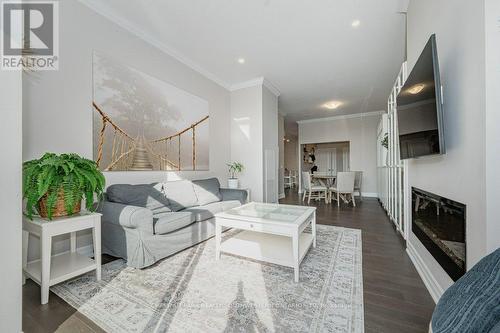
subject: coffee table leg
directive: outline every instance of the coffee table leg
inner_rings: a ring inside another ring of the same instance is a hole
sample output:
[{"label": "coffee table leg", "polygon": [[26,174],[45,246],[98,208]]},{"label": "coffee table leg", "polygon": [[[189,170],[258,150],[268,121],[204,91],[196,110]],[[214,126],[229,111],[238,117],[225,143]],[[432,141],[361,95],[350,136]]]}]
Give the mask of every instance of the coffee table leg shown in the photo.
[{"label": "coffee table leg", "polygon": [[215,233],[216,252],[216,260],[219,260],[220,258],[220,254],[221,236],[221,226],[216,220]]},{"label": "coffee table leg", "polygon": [[293,250],[294,270],[294,280],[295,282],[299,282],[299,236],[298,232],[293,235],[292,239],[293,247],[292,245]]},{"label": "coffee table leg", "polygon": [[311,228],[313,239],[313,246],[315,249],[316,245],[316,212],[314,212],[313,215],[311,223]]}]

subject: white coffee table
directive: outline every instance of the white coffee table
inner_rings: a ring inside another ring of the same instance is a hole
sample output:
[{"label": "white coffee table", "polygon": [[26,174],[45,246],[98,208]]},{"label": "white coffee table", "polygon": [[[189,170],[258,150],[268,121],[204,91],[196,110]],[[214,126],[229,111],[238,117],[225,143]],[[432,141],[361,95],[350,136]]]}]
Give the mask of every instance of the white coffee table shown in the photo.
[{"label": "white coffee table", "polygon": [[[216,259],[219,260],[221,252],[227,253],[294,268],[294,281],[299,282],[299,266],[311,246],[316,247],[316,207],[275,204],[257,203],[252,202],[244,205],[215,215],[216,227]],[[222,228],[235,228],[243,231],[221,243]],[[303,232],[309,224],[311,228],[311,233]]]}]

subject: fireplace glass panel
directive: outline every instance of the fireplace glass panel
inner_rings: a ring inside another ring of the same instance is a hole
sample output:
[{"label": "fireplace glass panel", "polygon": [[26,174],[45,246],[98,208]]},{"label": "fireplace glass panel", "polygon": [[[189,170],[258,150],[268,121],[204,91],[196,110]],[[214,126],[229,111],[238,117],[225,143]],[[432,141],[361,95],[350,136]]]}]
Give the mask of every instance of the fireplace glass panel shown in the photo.
[{"label": "fireplace glass panel", "polygon": [[412,230],[422,243],[454,281],[461,277],[466,271],[466,252],[465,217],[466,205],[457,202],[416,188],[412,188]]}]

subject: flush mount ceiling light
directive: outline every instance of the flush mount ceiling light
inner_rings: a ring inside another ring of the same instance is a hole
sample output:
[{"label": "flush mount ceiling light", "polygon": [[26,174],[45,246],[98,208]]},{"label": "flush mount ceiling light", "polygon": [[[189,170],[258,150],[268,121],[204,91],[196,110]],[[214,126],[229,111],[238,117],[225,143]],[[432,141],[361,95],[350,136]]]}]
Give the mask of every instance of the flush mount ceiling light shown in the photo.
[{"label": "flush mount ceiling light", "polygon": [[238,58],[237,61],[239,64],[244,64],[245,63],[245,59],[243,58]]},{"label": "flush mount ceiling light", "polygon": [[322,105],[323,107],[331,110],[336,109],[343,104],[339,101],[331,101]]},{"label": "flush mount ceiling light", "polygon": [[425,85],[423,84],[416,84],[407,90],[409,93],[415,95],[420,93],[425,87]]},{"label": "flush mount ceiling light", "polygon": [[360,20],[356,19],[357,20],[353,20],[351,24],[352,27],[356,27],[360,26],[360,22],[361,24]]}]

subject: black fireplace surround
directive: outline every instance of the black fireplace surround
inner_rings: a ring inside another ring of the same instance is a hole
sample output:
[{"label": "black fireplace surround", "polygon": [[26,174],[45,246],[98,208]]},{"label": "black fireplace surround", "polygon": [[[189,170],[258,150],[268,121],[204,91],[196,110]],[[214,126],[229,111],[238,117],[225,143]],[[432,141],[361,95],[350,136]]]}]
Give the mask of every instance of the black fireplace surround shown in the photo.
[{"label": "black fireplace surround", "polygon": [[466,271],[466,236],[465,232],[466,206],[455,201],[412,187],[412,231],[437,261],[454,281],[458,280]]}]

